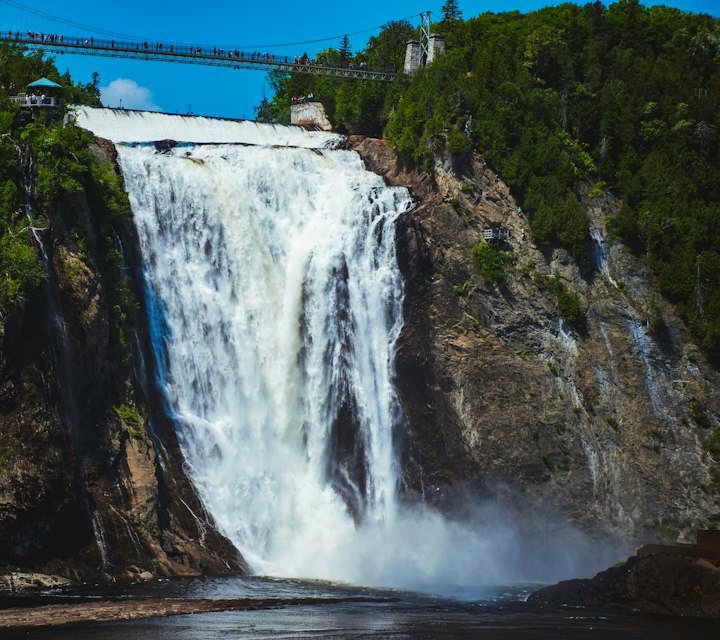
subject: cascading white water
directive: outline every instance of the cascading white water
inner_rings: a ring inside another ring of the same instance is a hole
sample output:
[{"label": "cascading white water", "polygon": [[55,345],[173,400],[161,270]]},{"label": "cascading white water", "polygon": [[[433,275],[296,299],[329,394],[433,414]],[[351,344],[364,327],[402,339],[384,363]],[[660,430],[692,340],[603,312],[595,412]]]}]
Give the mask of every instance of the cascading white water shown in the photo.
[{"label": "cascading white water", "polygon": [[157,355],[164,360],[162,383],[176,415],[184,451],[206,504],[220,525],[260,572],[329,576],[321,560],[354,535],[355,525],[347,506],[364,522],[389,522],[395,517],[397,472],[392,442],[396,408],[392,382],[393,347],[401,325],[402,285],[394,254],[394,219],[411,205],[406,190],[386,187],[378,177],[365,171],[358,156],[352,152],[222,145],[178,148],[162,155],[151,148],[119,148],[119,159],[131,199],[151,293]]},{"label": "cascading white water", "polygon": [[[412,205],[407,190],[387,187],[379,177],[366,171],[357,153],[335,149],[339,136],[310,134],[296,128],[221,122],[217,132],[203,122],[199,139],[227,136],[245,144],[183,145],[160,152],[152,144],[118,145],[118,158],[129,193],[143,257],[150,324],[160,384],[168,400],[192,477],[216,522],[258,573],[446,591],[460,585],[492,584],[538,577],[538,566],[552,566],[549,576],[568,576],[575,560],[547,549],[534,560],[517,554],[517,531],[494,506],[480,513],[483,531],[449,521],[433,510],[399,505],[400,473],[394,445],[400,422],[392,383],[394,346],[402,325],[402,283],[395,256],[395,221]],[[152,115],[144,125],[142,115],[86,110],[82,126],[118,140],[149,140],[155,130],[174,140],[194,139],[198,124],[179,117]],[[297,147],[266,146],[275,133],[278,140],[294,139]],[[132,131],[122,126],[124,117],[132,121]]]},{"label": "cascading white water", "polygon": [[168,139],[186,142],[207,143],[237,143],[320,148],[337,144],[339,135],[317,131],[310,132],[298,127],[262,124],[251,121],[239,121],[205,117],[187,117],[178,115],[84,106],[73,107],[73,113],[78,126],[91,130],[95,135],[117,142],[151,142]]}]

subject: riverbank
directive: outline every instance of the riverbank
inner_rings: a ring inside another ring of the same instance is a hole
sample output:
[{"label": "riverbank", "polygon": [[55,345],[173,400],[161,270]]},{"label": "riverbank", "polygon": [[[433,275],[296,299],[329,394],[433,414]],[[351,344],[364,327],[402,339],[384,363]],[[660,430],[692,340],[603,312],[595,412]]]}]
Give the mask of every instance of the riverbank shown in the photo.
[{"label": "riverbank", "polygon": [[311,597],[307,598],[279,598],[257,599],[248,598],[230,599],[183,599],[173,600],[154,598],[150,599],[110,600],[72,604],[60,604],[0,609],[0,630],[27,630],[90,623],[126,621],[186,614],[232,611],[251,611],[305,605],[333,605],[351,603],[388,603],[398,601],[394,598],[363,597],[329,598]]},{"label": "riverbank", "polygon": [[645,613],[714,618],[720,618],[720,562],[705,558],[658,553],[650,555],[637,555],[616,566],[599,573],[593,579],[569,580],[539,590],[529,596],[528,603],[591,607],[612,607]]}]

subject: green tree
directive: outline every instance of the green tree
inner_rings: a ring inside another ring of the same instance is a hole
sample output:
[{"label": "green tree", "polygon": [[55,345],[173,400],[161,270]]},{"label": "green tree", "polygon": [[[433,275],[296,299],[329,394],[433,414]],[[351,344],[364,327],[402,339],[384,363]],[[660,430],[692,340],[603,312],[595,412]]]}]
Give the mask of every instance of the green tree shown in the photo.
[{"label": "green tree", "polygon": [[448,22],[455,21],[461,19],[462,13],[459,7],[457,0],[446,0],[441,9],[443,16],[443,21]]},{"label": "green tree", "polygon": [[[542,246],[564,246],[586,272],[590,272],[588,223],[581,195],[587,192],[587,183],[604,182],[603,191],[619,198],[623,205],[608,227],[654,270],[658,290],[674,304],[707,354],[720,363],[720,180],[720,19],[661,6],[645,7],[636,0],[620,0],[605,7],[599,1],[579,6],[567,3],[523,15],[517,12],[485,13],[463,21],[456,2],[443,3],[444,19],[435,26],[446,38],[449,52],[409,78],[401,73],[393,84],[374,85],[338,79],[294,77],[278,84],[279,90],[270,102],[274,113],[281,115],[289,97],[314,92],[324,104],[332,122],[380,130],[404,162],[429,167],[434,154],[443,148],[461,153],[466,144],[477,150],[491,167],[500,173],[531,218],[532,237]],[[418,34],[407,23],[390,23],[351,59],[357,63],[401,67],[406,40]],[[474,128],[469,140],[460,133],[470,114]],[[327,50],[328,60],[338,60],[339,51]]]},{"label": "green tree", "polygon": [[352,58],[352,54],[350,42],[348,36],[344,35],[340,45],[339,54],[340,60],[342,64],[346,64],[350,62]]}]

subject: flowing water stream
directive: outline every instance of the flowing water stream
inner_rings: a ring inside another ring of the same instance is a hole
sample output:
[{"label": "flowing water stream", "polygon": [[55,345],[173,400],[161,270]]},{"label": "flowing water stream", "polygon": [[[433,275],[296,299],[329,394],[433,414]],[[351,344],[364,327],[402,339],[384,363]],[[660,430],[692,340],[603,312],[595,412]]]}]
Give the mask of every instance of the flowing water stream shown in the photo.
[{"label": "flowing water stream", "polygon": [[[387,187],[381,178],[367,171],[357,153],[339,149],[340,136],[251,123],[84,108],[78,111],[78,122],[98,135],[114,140],[139,235],[158,384],[166,396],[190,473],[211,515],[258,574],[448,592],[487,584],[556,579],[578,573],[569,538],[534,553],[517,553],[528,546],[500,509],[484,509],[482,527],[450,521],[422,505],[406,506],[399,500],[403,481],[396,448],[404,425],[393,385],[395,344],[402,327],[403,285],[395,254],[395,224],[413,205],[406,189]],[[158,136],[183,142],[153,145]],[[591,568],[607,561],[599,555]]]},{"label": "flowing water stream", "polygon": [[393,432],[398,410],[392,384],[393,347],[401,326],[402,285],[394,254],[394,221],[411,204],[407,191],[385,187],[379,178],[365,171],[358,156],[352,152],[231,145],[181,146],[162,154],[148,147],[119,147],[119,160],[130,196],[144,259],[156,358],[161,364],[161,383],[173,409],[184,452],[208,509],[257,572],[276,574],[352,578],[329,575],[351,548],[357,527],[390,524],[397,515],[396,495],[399,476],[393,448]]}]

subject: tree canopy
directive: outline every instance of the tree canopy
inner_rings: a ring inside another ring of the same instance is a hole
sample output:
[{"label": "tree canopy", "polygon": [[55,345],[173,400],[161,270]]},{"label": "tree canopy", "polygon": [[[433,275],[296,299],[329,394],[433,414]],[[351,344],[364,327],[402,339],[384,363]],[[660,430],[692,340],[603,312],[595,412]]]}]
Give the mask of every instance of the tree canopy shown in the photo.
[{"label": "tree canopy", "polygon": [[[613,233],[652,265],[659,291],[675,303],[701,345],[716,362],[720,362],[720,110],[720,20],[663,6],[645,7],[636,0],[620,0],[607,7],[598,1],[580,6],[568,3],[525,14],[488,12],[463,21],[455,1],[443,4],[444,19],[432,28],[446,37],[447,53],[409,78],[401,73],[392,85],[314,78],[277,78],[271,106],[275,115],[286,118],[286,96],[313,92],[325,105],[332,121],[360,132],[382,133],[403,159],[421,166],[442,146],[460,154],[473,147],[500,173],[531,216],[532,235],[542,246],[560,244],[568,248],[583,269],[590,272],[588,223],[581,199],[582,184],[598,184],[591,191],[595,196],[607,189],[622,199],[622,209],[608,224]],[[352,61],[402,67],[406,40],[419,34],[406,21],[387,24]],[[471,115],[473,124],[470,139],[465,134],[465,123]]]},{"label": "tree canopy", "polygon": [[459,7],[457,0],[446,0],[441,9],[443,16],[443,21],[448,22],[461,19],[462,13]]},{"label": "tree canopy", "polygon": [[[11,95],[24,89],[31,81],[46,77],[62,85],[66,103],[85,104],[99,104],[98,75],[94,74],[91,82],[85,84],[73,82],[68,73],[60,74],[51,58],[45,58],[41,52],[30,52],[19,46],[0,42],[0,330],[3,326],[6,315],[18,301],[31,294],[45,278],[45,270],[38,254],[37,237],[46,230],[50,209],[85,192],[97,215],[97,229],[109,235],[97,238],[97,267],[117,274],[120,266],[114,262],[115,250],[110,228],[113,222],[128,215],[129,209],[119,179],[100,164],[88,148],[92,135],[46,112],[37,113],[33,116],[10,99]],[[116,276],[112,281],[118,285],[109,297],[123,295],[127,289]],[[26,188],[29,182],[33,185],[30,193]]]}]

